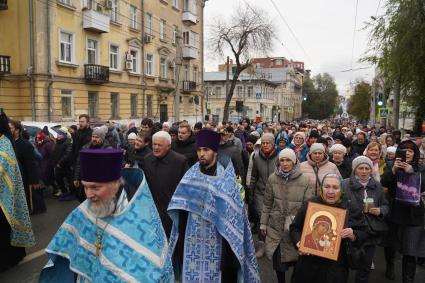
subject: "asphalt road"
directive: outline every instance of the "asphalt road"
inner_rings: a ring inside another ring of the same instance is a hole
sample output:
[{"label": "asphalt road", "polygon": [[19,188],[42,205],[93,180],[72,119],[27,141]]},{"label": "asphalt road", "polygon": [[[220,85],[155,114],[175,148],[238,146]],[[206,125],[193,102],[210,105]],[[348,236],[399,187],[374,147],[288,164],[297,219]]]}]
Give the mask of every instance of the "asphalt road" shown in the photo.
[{"label": "asphalt road", "polygon": [[[38,282],[38,277],[41,270],[48,260],[43,250],[47,245],[55,233],[57,229],[71,210],[79,204],[75,201],[69,202],[60,202],[55,199],[47,198],[46,201],[48,208],[48,212],[41,215],[37,215],[32,217],[33,228],[36,236],[37,244],[36,246],[27,250],[27,257],[17,266],[3,273],[0,273],[0,283],[27,283]],[[396,281],[389,281],[384,278],[385,266],[385,262],[382,248],[378,248],[377,253],[374,260],[376,269],[371,273],[370,282],[377,282],[381,283],[388,282],[401,282],[401,257],[397,256],[396,269]],[[262,282],[269,283],[277,283],[274,271],[272,269],[272,262],[263,257],[259,262]],[[425,269],[418,266],[416,278],[415,282],[425,282]],[[287,273],[287,282],[290,282],[290,277],[292,270]],[[349,282],[354,282],[351,274]]]}]

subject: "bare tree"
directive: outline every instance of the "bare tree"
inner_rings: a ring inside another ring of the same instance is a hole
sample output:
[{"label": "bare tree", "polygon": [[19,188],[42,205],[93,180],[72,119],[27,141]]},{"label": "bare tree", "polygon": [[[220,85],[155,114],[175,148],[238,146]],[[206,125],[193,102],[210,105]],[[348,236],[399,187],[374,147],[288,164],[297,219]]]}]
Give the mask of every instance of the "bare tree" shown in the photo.
[{"label": "bare tree", "polygon": [[251,66],[251,59],[254,54],[265,54],[271,50],[272,46],[272,39],[274,35],[274,28],[267,15],[261,10],[257,8],[252,8],[252,6],[245,6],[235,10],[234,14],[227,20],[219,19],[212,25],[209,40],[209,45],[212,51],[222,56],[230,49],[233,54],[236,64],[231,82],[231,86],[226,94],[226,99],[223,116],[223,121],[228,121],[229,117],[229,108],[235,87],[240,74],[246,69]]}]

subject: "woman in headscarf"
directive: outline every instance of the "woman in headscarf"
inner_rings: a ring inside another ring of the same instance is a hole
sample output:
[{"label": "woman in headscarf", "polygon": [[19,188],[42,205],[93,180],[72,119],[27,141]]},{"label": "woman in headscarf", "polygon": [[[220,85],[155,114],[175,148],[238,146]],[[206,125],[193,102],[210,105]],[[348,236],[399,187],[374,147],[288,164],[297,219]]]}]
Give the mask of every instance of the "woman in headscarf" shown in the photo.
[{"label": "woman in headscarf", "polygon": [[425,192],[425,172],[424,167],[419,165],[419,160],[420,154],[417,146],[412,140],[405,140],[399,145],[396,152],[396,159],[392,167],[388,165],[381,181],[382,185],[388,188],[388,193],[391,205],[391,210],[389,216],[390,230],[387,236],[387,246],[385,249],[385,254],[387,265],[386,274],[387,278],[395,278],[394,261],[395,251],[399,252],[403,255],[402,264],[402,276],[403,282],[414,282],[416,270],[416,257],[425,257],[424,202],[420,195]]},{"label": "woman in headscarf", "polygon": [[353,168],[351,178],[344,180],[342,186],[345,194],[350,201],[350,207],[354,207],[359,210],[362,210],[369,225],[369,238],[362,244],[366,253],[366,267],[356,271],[355,280],[356,283],[364,282],[368,282],[370,270],[375,252],[377,244],[381,242],[384,231],[378,232],[376,225],[388,227],[387,226],[383,219],[389,214],[389,206],[384,194],[382,186],[372,175],[373,162],[368,157],[364,156],[359,156],[353,160],[352,167]]},{"label": "woman in headscarf", "polygon": [[351,174],[352,169],[351,164],[346,156],[347,152],[347,149],[341,144],[334,144],[330,149],[331,158],[330,161],[336,165],[343,179],[349,178]]},{"label": "woman in headscarf", "polygon": [[289,234],[289,226],[294,218],[301,205],[314,195],[314,190],[309,184],[309,179],[301,173],[295,153],[290,149],[282,149],[279,154],[279,163],[274,173],[269,177],[264,196],[264,201],[260,224],[260,229],[262,234],[266,237],[265,242],[265,252],[267,257],[273,260],[273,268],[277,274],[278,283],[285,283],[285,273],[291,266],[295,266],[298,256],[297,252],[290,239]]},{"label": "woman in headscarf", "polygon": [[305,142],[305,134],[302,132],[296,132],[294,135],[292,140],[288,147],[294,151],[296,155],[299,162],[301,162],[306,161],[308,152],[308,148]]},{"label": "woman in headscarf", "polygon": [[372,162],[373,165],[372,170],[372,176],[376,181],[380,182],[381,176],[384,172],[385,165],[385,161],[383,158],[381,145],[379,143],[375,142],[370,142],[367,146],[363,154],[363,155],[368,157]]},{"label": "woman in headscarf", "polygon": [[[347,256],[345,246],[349,240],[355,245],[360,245],[368,237],[367,232],[367,227],[363,218],[361,210],[350,206],[348,200],[342,197],[341,180],[339,175],[331,173],[324,176],[319,196],[315,196],[308,201],[344,209],[348,209],[347,214],[347,220],[343,230],[341,232],[342,241],[338,259],[335,261],[321,257],[301,253],[299,250],[299,256],[295,271],[295,282],[335,283],[343,283],[348,281],[348,266],[346,258]],[[290,236],[294,245],[299,248],[308,204],[304,204],[298,212],[290,227]]]}]

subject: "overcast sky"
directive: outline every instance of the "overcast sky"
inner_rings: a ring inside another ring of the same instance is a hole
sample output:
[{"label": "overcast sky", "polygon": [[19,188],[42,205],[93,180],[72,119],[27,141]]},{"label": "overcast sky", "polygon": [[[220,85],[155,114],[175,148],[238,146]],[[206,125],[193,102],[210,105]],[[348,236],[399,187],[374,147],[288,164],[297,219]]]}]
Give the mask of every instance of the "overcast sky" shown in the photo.
[{"label": "overcast sky", "polygon": [[[217,17],[230,17],[235,10],[246,2],[254,8],[259,7],[266,11],[277,28],[276,33],[281,43],[275,40],[273,50],[269,56],[283,56],[287,58],[305,62],[305,69],[312,69],[312,75],[327,72],[335,78],[340,95],[345,95],[351,83],[360,77],[370,81],[374,74],[374,69],[367,64],[358,62],[367,49],[369,31],[364,29],[366,21],[369,21],[371,16],[375,16],[379,5],[378,14],[383,12],[383,6],[386,1],[374,0],[358,0],[357,17],[357,24],[354,43],[353,61],[352,56],[353,37],[356,9],[356,0],[273,0],[300,43],[296,40],[282,20],[273,5],[271,0],[208,0],[205,5],[204,14],[206,38],[208,35],[209,27]],[[216,71],[218,64],[224,62],[224,58],[218,58],[205,50],[205,71]],[[352,64],[354,69],[365,67],[370,68],[361,70],[342,72],[350,69]]]}]

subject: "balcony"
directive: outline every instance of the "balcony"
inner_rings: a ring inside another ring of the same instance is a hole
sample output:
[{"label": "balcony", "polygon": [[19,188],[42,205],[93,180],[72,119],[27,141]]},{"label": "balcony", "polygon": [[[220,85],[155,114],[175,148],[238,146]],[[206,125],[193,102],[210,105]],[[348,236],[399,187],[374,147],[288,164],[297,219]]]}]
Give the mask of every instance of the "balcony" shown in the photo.
[{"label": "balcony", "polygon": [[9,74],[10,72],[10,56],[8,56],[0,55],[0,75],[5,74]]},{"label": "balcony", "polygon": [[108,66],[104,66],[92,64],[85,64],[84,67],[84,76],[87,83],[99,84],[100,83],[105,83],[109,82],[109,68]]},{"label": "balcony", "polygon": [[182,92],[185,93],[189,93],[193,91],[196,91],[196,82],[192,81],[183,81],[183,85]]},{"label": "balcony", "polygon": [[184,11],[182,15],[182,20],[183,22],[188,24],[193,25],[197,24],[197,16],[191,12],[189,11]]},{"label": "balcony", "polygon": [[110,17],[107,15],[103,14],[100,12],[90,9],[83,11],[83,27],[84,29],[100,33],[104,33],[109,32],[110,26]]},{"label": "balcony", "polygon": [[194,47],[190,46],[184,46],[182,50],[183,55],[183,59],[198,59],[198,49]]},{"label": "balcony", "polygon": [[0,10],[6,10],[8,9],[7,0],[0,0]]}]

